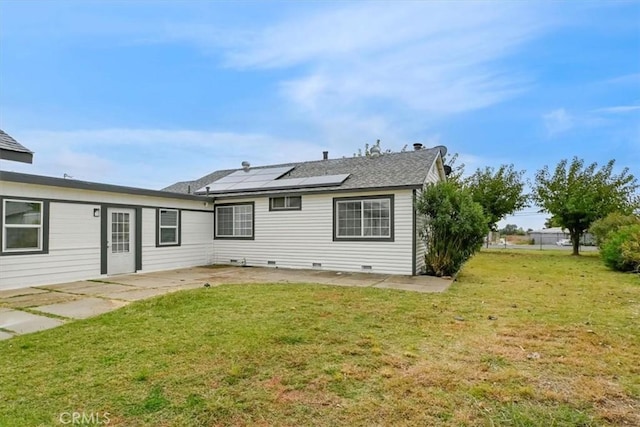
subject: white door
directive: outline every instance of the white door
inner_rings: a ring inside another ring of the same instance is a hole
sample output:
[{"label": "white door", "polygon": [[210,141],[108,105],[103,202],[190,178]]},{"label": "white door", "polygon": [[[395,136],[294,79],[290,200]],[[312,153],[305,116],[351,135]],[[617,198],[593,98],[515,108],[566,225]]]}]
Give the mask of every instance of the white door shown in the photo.
[{"label": "white door", "polygon": [[109,208],[107,210],[108,219],[107,254],[107,273],[110,275],[135,272],[135,210],[131,209]]}]

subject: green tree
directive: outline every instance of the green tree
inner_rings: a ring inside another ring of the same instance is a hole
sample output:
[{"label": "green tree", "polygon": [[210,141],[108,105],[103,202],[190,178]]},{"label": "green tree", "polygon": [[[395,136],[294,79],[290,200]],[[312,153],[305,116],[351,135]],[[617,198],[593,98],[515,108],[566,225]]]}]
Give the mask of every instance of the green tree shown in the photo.
[{"label": "green tree", "polygon": [[634,215],[626,215],[619,212],[613,212],[605,217],[597,220],[590,226],[589,230],[595,237],[597,246],[601,249],[610,235],[622,227],[629,225],[640,225],[640,216]]},{"label": "green tree", "polygon": [[426,187],[417,203],[417,211],[422,217],[423,227],[421,233],[427,247],[425,258],[427,273],[436,276],[447,276],[456,273],[466,260],[479,250],[488,231],[487,223],[481,206],[473,201],[469,192],[450,182],[441,182],[434,184],[430,184]]},{"label": "green tree", "polygon": [[560,226],[560,224],[557,219],[553,215],[545,220],[544,227],[545,228],[561,227]]},{"label": "green tree", "polygon": [[463,177],[464,173],[465,165],[464,163],[458,163],[459,155],[458,153],[454,153],[453,155],[445,159],[444,158],[445,169],[449,168],[450,172],[447,176],[447,181],[452,182],[459,186],[463,186]]},{"label": "green tree", "polygon": [[482,169],[477,169],[475,173],[463,181],[463,186],[469,190],[473,200],[481,205],[487,219],[487,224],[490,230],[496,231],[498,222],[507,215],[528,206],[528,202],[529,196],[523,193],[525,182],[523,179],[524,171],[516,171],[513,165],[502,165],[496,170],[490,167]]},{"label": "green tree", "polygon": [[552,174],[547,166],[536,172],[533,200],[545,212],[550,213],[560,226],[569,230],[573,247],[573,255],[579,255],[579,243],[581,237],[594,221],[604,217],[613,212],[631,213],[640,206],[640,200],[636,193],[639,186],[637,180],[626,167],[619,175],[613,174],[614,160],[610,161],[597,171],[598,163],[593,163],[585,167],[584,160],[574,157],[570,163],[565,159],[561,160]]},{"label": "green tree", "polygon": [[514,224],[507,224],[505,227],[498,231],[502,234],[507,235],[520,235],[524,234],[524,233],[523,229]]},{"label": "green tree", "polygon": [[640,272],[640,224],[625,225],[612,232],[608,235],[601,248],[601,255],[605,265],[615,270],[620,271]]}]

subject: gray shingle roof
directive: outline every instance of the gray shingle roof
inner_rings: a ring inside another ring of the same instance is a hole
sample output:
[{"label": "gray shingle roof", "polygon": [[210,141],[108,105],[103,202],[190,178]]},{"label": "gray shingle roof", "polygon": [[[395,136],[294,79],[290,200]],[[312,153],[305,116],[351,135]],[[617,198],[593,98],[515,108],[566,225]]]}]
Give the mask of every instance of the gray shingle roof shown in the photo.
[{"label": "gray shingle roof", "polygon": [[[440,149],[436,147],[413,151],[383,154],[376,158],[372,157],[353,157],[265,166],[252,168],[257,169],[271,167],[291,166],[295,168],[279,180],[284,181],[289,178],[302,178],[327,175],[350,174],[349,178],[340,185],[331,187],[313,188],[305,188],[304,192],[325,191],[332,189],[353,190],[398,187],[418,187],[423,185],[428,174],[436,159],[440,154]],[[162,190],[180,193],[194,192],[221,178],[241,169],[232,169],[216,171],[193,181],[181,181]],[[273,193],[274,190],[245,191],[233,193],[234,196]],[[277,193],[300,192],[300,188],[296,189],[279,190]],[[211,195],[225,195],[229,193],[218,192]]]},{"label": "gray shingle roof", "polygon": [[19,143],[4,131],[0,129],[0,159],[18,161],[27,163],[31,163],[33,153],[28,149]]}]

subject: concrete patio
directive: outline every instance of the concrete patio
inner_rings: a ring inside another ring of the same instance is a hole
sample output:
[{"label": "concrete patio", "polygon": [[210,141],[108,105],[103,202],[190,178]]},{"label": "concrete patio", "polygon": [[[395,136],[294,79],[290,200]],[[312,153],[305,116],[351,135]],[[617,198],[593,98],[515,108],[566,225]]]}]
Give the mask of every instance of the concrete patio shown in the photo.
[{"label": "concrete patio", "polygon": [[0,291],[0,340],[55,327],[76,319],[83,319],[109,312],[135,301],[187,289],[226,284],[270,283],[308,283],[341,286],[372,287],[417,292],[442,292],[450,286],[453,280],[426,276],[404,276],[367,273],[353,273],[313,270],[220,266],[205,266],[150,273],[121,275],[98,280],[83,281],[11,290]]}]

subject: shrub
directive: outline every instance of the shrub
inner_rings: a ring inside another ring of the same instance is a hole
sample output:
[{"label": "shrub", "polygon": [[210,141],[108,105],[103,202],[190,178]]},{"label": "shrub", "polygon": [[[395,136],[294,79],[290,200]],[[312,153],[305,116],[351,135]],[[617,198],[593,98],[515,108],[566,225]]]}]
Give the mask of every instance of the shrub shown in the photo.
[{"label": "shrub", "polygon": [[483,213],[482,206],[474,201],[468,191],[460,188],[450,182],[442,182],[435,184],[431,184],[425,189],[417,203],[417,208],[423,219],[423,227],[420,235],[425,241],[427,248],[425,258],[427,274],[438,276],[446,276],[451,275],[458,271],[464,262],[479,250],[489,231],[487,219]]},{"label": "shrub", "polygon": [[640,224],[622,226],[608,235],[601,249],[601,255],[605,264],[612,269],[620,271],[632,271],[639,272],[640,268]]},{"label": "shrub", "polygon": [[614,212],[601,219],[594,222],[591,226],[589,230],[595,237],[597,246],[601,249],[603,248],[609,235],[624,226],[638,224],[640,224],[640,217],[633,215],[627,215],[618,212]]}]

